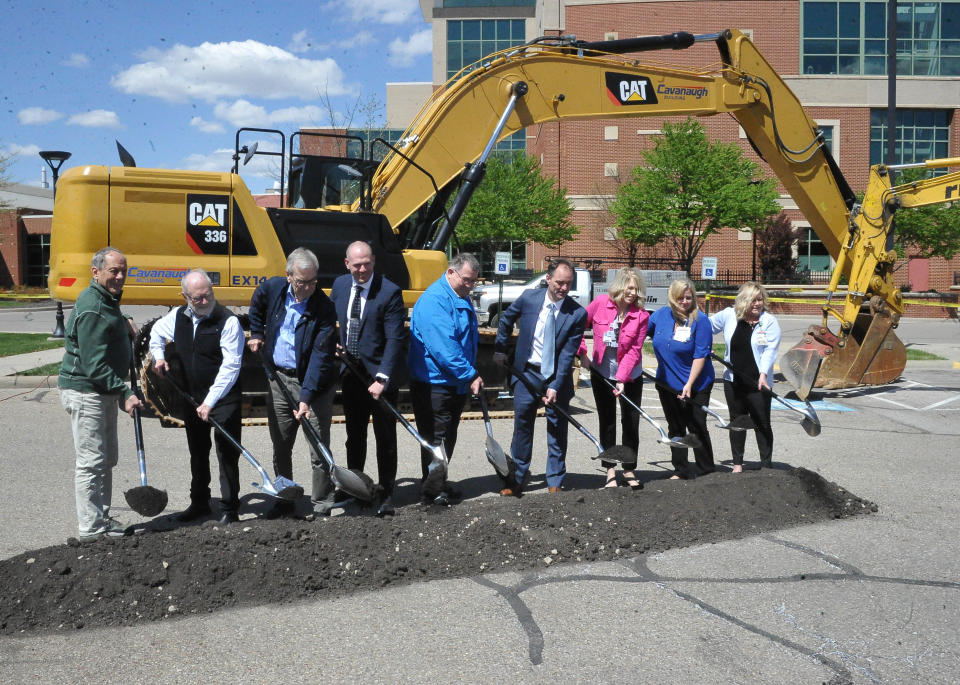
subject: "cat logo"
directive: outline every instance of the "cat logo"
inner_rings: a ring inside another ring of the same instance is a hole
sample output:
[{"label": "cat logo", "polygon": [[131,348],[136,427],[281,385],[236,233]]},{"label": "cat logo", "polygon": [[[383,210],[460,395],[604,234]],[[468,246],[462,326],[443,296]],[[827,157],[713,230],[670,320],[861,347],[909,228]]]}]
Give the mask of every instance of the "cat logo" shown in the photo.
[{"label": "cat logo", "polygon": [[605,72],[605,78],[607,95],[616,106],[650,105],[659,103],[653,85],[649,78],[635,75],[613,72]]},{"label": "cat logo", "polygon": [[195,254],[213,254],[224,255],[228,254],[229,225],[229,195],[188,194],[186,202],[186,227],[185,242]]}]

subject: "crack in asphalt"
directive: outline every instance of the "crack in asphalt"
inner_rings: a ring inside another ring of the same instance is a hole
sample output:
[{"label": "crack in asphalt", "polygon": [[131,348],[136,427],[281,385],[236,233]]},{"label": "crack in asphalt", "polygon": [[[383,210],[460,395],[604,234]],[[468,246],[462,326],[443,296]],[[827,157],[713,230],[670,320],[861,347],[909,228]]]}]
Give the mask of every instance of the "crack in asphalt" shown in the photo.
[{"label": "crack in asphalt", "polygon": [[[765,534],[762,539],[815,558],[837,569],[837,573],[807,573],[757,578],[670,577],[659,574],[649,568],[646,556],[618,562],[620,566],[633,572],[633,577],[604,574],[579,574],[545,577],[535,573],[522,576],[519,581],[511,585],[498,583],[485,576],[473,577],[474,582],[494,590],[513,610],[528,639],[528,658],[533,665],[542,665],[545,638],[533,612],[519,595],[530,589],[547,585],[574,582],[650,583],[695,606],[706,613],[807,657],[834,671],[830,683],[852,682],[851,669],[875,682],[879,682],[876,676],[864,667],[853,662],[856,656],[837,649],[837,639],[812,634],[794,625],[799,631],[821,640],[819,648],[813,649],[759,627],[709,604],[699,597],[671,586],[675,583],[732,584],[764,584],[804,582],[813,580],[870,582],[960,590],[960,582],[929,580],[871,575],[833,555],[793,542]],[[840,657],[839,662],[823,652],[829,645],[834,645],[830,652]],[[787,617],[785,606],[780,606],[779,614]]]}]

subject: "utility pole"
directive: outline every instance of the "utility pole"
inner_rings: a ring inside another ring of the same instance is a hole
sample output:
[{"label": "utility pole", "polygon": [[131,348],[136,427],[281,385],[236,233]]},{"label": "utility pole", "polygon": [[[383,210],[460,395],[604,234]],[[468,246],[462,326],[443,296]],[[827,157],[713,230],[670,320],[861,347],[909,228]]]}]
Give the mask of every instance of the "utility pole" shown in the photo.
[{"label": "utility pole", "polygon": [[[56,188],[59,175],[59,171],[63,163],[71,157],[71,153],[64,151],[42,151],[38,153],[50,167],[53,175],[53,190],[54,204],[55,206]],[[63,339],[65,334],[63,309],[61,300],[57,300],[56,319],[55,328],[50,337],[56,339]]]}]

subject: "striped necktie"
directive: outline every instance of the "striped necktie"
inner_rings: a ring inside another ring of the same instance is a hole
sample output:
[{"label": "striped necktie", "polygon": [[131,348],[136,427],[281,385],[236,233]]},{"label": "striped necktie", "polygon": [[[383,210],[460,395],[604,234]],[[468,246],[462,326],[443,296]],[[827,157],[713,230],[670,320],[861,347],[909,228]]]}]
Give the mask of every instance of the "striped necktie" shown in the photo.
[{"label": "striped necktie", "polygon": [[354,296],[351,307],[347,343],[347,349],[350,355],[357,357],[359,350],[359,334],[361,311],[361,300],[362,286],[358,285],[355,288]]}]

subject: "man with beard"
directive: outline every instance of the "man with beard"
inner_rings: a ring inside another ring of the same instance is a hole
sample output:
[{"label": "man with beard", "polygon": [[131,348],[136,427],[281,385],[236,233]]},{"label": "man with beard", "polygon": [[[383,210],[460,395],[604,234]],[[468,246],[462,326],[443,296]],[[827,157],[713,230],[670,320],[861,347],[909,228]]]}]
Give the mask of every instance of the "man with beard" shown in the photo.
[{"label": "man with beard", "polygon": [[[211,441],[209,417],[216,419],[229,434],[239,441],[241,430],[241,391],[237,382],[242,362],[244,335],[237,316],[216,302],[210,277],[201,268],[189,272],[182,280],[182,293],[186,304],[173,310],[155,323],[151,331],[150,349],[154,359],[154,371],[162,376],[171,370],[165,358],[165,345],[172,341],[182,365],[183,375],[175,381],[190,394],[199,405],[195,411],[188,407],[183,414],[190,456],[191,480],[189,507],[177,515],[177,520],[187,522],[210,515],[210,479],[209,456]],[[220,523],[226,524],[238,521],[239,495],[239,450],[217,431],[215,438],[220,473],[221,509]]]}]

